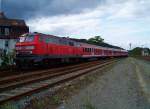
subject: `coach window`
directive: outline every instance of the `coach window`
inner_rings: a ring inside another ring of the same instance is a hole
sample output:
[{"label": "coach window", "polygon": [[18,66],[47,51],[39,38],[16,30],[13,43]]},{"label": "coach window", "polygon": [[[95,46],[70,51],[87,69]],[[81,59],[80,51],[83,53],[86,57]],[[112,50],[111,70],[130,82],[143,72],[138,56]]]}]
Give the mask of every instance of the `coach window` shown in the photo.
[{"label": "coach window", "polygon": [[91,52],[91,48],[89,48],[89,52]]},{"label": "coach window", "polygon": [[85,48],[85,52],[87,52],[87,48]]},{"label": "coach window", "polygon": [[84,48],[84,52],[86,52],[86,48]]},{"label": "coach window", "polygon": [[87,48],[85,48],[85,52],[87,52]]},{"label": "coach window", "polygon": [[91,48],[89,48],[89,52],[91,52]]},{"label": "coach window", "polygon": [[92,52],[94,52],[94,49],[92,47]]},{"label": "coach window", "polygon": [[87,52],[89,52],[89,48],[87,48]]}]

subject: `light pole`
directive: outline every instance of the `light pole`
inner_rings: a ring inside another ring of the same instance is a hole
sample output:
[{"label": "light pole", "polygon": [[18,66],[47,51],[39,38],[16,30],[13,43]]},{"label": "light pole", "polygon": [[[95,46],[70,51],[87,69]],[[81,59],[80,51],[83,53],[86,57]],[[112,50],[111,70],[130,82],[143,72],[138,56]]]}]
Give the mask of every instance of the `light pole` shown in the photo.
[{"label": "light pole", "polygon": [[0,12],[2,12],[2,0],[0,0]]},{"label": "light pole", "polygon": [[3,5],[4,1],[2,0],[0,0],[0,12],[3,12]]},{"label": "light pole", "polygon": [[132,48],[132,44],[130,42],[129,44],[130,49],[129,47],[130,51]]}]

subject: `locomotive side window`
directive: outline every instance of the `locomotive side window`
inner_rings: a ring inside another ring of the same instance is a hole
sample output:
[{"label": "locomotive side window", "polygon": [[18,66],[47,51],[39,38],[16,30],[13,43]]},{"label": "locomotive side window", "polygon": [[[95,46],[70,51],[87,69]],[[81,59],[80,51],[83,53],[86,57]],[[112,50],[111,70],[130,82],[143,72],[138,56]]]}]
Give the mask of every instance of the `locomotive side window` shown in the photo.
[{"label": "locomotive side window", "polygon": [[74,46],[74,43],[73,42],[69,42],[70,47],[71,46]]},{"label": "locomotive side window", "polygon": [[52,40],[49,38],[45,38],[45,42],[48,43],[52,43]]},{"label": "locomotive side window", "polygon": [[44,37],[42,36],[40,36],[39,39],[39,41],[44,41]]},{"label": "locomotive side window", "polygon": [[47,37],[46,39],[45,37],[45,42],[48,43],[59,44],[59,40],[54,38],[51,38]]},{"label": "locomotive side window", "polygon": [[68,42],[67,41],[63,39],[59,39],[59,43],[63,45],[68,45]]}]

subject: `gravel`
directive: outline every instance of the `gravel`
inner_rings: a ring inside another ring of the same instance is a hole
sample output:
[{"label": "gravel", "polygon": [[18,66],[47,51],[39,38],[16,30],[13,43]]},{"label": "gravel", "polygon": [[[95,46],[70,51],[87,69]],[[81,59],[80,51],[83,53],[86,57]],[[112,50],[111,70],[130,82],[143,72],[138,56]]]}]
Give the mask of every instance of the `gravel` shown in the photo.
[{"label": "gravel", "polygon": [[70,98],[72,99],[70,99],[61,105],[58,109],[150,109],[150,105],[148,101],[143,95],[143,93],[140,86],[136,72],[136,70],[135,65],[130,61],[135,61],[135,60],[131,58],[127,58],[123,60],[118,62],[117,63],[112,69],[107,71],[101,76],[100,76],[92,83],[87,87],[81,90],[79,90],[81,91]]}]

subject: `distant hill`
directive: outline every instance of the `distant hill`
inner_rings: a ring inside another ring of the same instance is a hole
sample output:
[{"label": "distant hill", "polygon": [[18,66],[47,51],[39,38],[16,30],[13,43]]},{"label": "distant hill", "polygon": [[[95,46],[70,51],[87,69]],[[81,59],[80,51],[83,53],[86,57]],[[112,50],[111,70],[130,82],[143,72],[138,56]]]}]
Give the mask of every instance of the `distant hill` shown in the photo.
[{"label": "distant hill", "polygon": [[[96,45],[104,47],[107,47],[112,48],[125,50],[122,48],[117,46],[111,45],[107,43],[103,42],[102,42],[98,44],[93,44]],[[88,40],[84,39],[78,39],[70,38],[73,40],[84,43],[92,44],[94,43],[89,43]]]}]

